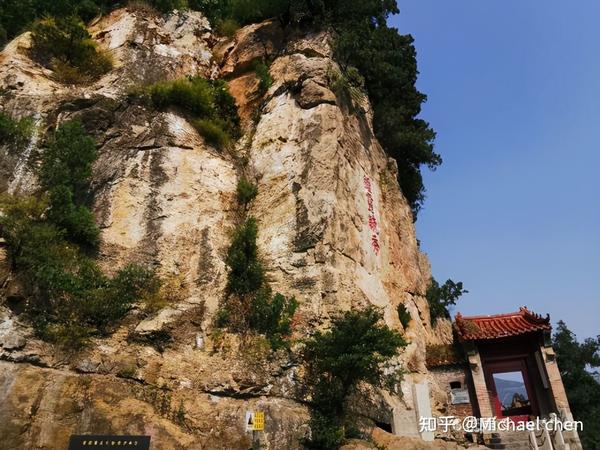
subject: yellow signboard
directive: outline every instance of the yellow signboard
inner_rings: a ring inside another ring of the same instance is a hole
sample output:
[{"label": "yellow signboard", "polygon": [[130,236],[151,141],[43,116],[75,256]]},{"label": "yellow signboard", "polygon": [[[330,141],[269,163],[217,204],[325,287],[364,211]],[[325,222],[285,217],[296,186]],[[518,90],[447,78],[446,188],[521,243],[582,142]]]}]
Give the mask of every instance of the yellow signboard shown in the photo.
[{"label": "yellow signboard", "polygon": [[263,431],[264,429],[265,418],[264,417],[264,412],[257,412],[247,411],[246,414],[245,426],[247,432],[254,431]]},{"label": "yellow signboard", "polygon": [[253,415],[253,431],[263,431],[264,429],[264,425],[265,421],[264,416],[264,412],[254,412]]}]

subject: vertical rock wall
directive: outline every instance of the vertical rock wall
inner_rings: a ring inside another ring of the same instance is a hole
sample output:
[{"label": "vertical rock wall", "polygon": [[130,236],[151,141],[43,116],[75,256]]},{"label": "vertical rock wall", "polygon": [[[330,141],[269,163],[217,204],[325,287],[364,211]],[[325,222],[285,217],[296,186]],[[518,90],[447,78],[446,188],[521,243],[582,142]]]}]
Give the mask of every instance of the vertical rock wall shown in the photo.
[{"label": "vertical rock wall", "polygon": [[[122,8],[92,25],[93,36],[115,57],[115,69],[91,86],[63,86],[27,56],[28,35],[18,37],[0,55],[0,94],[2,109],[16,116],[37,115],[40,136],[63,120],[78,116],[99,143],[93,178],[94,211],[103,235],[99,263],[108,273],[134,260],[155,267],[164,278],[178,278],[182,292],[165,308],[149,318],[135,309],[111,337],[95,340],[89,348],[71,356],[35,338],[19,311],[19,286],[1,254],[0,343],[0,448],[65,448],[70,433],[111,433],[150,434],[157,448],[244,449],[252,443],[242,429],[246,409],[264,409],[268,421],[261,442],[269,449],[293,449],[307,432],[308,411],[302,400],[298,362],[284,354],[270,355],[260,339],[223,333],[210,327],[227,279],[224,257],[232,231],[241,218],[234,191],[242,171],[256,180],[260,192],[248,212],[259,220],[259,249],[273,289],[300,301],[294,337],[302,337],[344,310],[372,305],[382,308],[387,325],[404,333],[411,343],[395,363],[408,373],[398,395],[376,394],[365,411],[371,418],[392,423],[398,434],[417,434],[411,384],[429,378],[425,364],[425,344],[439,342],[439,333],[432,330],[424,294],[431,273],[426,257],[419,251],[410,209],[398,188],[395,163],[387,157],[373,136],[370,107],[365,98],[352,106],[330,88],[331,74],[337,70],[326,35],[290,36],[272,22],[245,27],[231,40],[214,37],[206,20],[199,13],[177,13],[161,18]],[[245,133],[233,155],[210,147],[178,111],[157,112],[128,95],[142,84],[186,75],[227,78],[240,109]],[[35,189],[35,182],[22,183],[17,167],[26,165],[29,178],[34,172],[27,157],[2,148],[0,158],[6,181],[0,189],[26,193]],[[251,66],[255,58],[273,59],[270,70],[274,83],[263,96]],[[405,331],[399,322],[397,306],[403,303],[413,319]],[[167,332],[172,339],[165,344],[153,340],[157,332]],[[43,139],[35,143],[35,151],[43,151]]]}]

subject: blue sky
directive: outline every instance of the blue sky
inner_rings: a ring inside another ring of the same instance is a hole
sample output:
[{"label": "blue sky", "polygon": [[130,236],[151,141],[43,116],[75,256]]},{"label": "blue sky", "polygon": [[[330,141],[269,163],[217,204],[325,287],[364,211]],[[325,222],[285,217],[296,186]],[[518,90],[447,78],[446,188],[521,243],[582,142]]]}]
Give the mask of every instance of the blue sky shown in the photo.
[{"label": "blue sky", "polygon": [[600,334],[600,31],[600,3],[596,0],[559,1],[553,0],[453,0],[399,0],[400,15],[391,18],[390,24],[415,37],[420,73],[418,88],[429,96],[421,114],[437,132],[436,148],[445,162],[435,173],[424,169],[428,197],[417,223],[418,236],[432,263],[433,274],[441,283],[448,278],[462,280],[469,291],[454,310],[467,314],[488,314],[515,311],[522,304],[539,313],[550,313],[553,323],[562,318],[580,339]]}]

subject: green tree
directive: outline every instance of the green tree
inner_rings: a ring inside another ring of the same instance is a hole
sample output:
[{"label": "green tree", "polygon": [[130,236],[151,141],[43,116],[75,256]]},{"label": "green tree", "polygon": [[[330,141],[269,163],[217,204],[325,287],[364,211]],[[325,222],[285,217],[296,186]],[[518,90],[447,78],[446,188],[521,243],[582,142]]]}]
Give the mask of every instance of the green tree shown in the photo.
[{"label": "green tree", "polygon": [[255,219],[250,217],[236,230],[233,236],[232,242],[228,250],[225,262],[230,270],[226,290],[229,295],[245,296],[256,292],[263,286],[264,280],[264,271],[258,257],[258,248],[256,242],[258,231],[258,227]]},{"label": "green tree", "polygon": [[383,367],[385,363],[407,344],[399,334],[380,323],[382,319],[381,313],[372,307],[362,311],[350,311],[333,321],[330,330],[323,332],[317,332],[306,343],[303,356],[307,369],[306,382],[310,389],[312,409],[311,422],[311,438],[305,443],[309,448],[320,449],[338,449],[346,434],[345,430],[348,425],[346,414],[348,396],[361,382],[382,388],[386,383]]},{"label": "green tree", "polygon": [[94,140],[88,135],[79,120],[71,120],[60,125],[49,141],[48,148],[43,152],[39,172],[40,185],[49,193],[49,204],[48,219],[67,232],[67,236],[79,244],[96,247],[99,239],[99,231],[96,225],[92,214],[87,207],[92,169],[92,165],[97,156]]},{"label": "green tree", "polygon": [[136,302],[156,294],[160,288],[160,281],[151,270],[135,265],[126,266],[111,278],[104,275],[93,259],[81,252],[78,247],[65,239],[65,232],[45,217],[48,203],[43,198],[27,197],[23,198],[5,197],[0,202],[3,213],[0,217],[0,233],[7,243],[9,259],[13,269],[22,282],[27,298],[25,312],[38,336],[46,340],[71,348],[79,348],[93,335],[107,335]]},{"label": "green tree", "polygon": [[297,308],[298,304],[294,297],[288,298],[277,292],[273,297],[269,288],[262,288],[253,299],[250,310],[249,319],[249,327],[254,330],[265,335],[269,341],[272,349],[276,350],[281,348],[285,348],[289,345],[287,339],[291,334],[292,330],[291,326],[293,316]]},{"label": "green tree", "polygon": [[53,69],[59,78],[66,82],[75,83],[83,82],[95,79],[108,71],[112,66],[112,61],[108,55],[98,51],[97,45],[90,35],[81,19],[76,16],[68,16],[55,18],[49,17],[35,23],[32,29],[32,54],[40,63]]},{"label": "green tree", "polygon": [[74,119],[61,124],[49,140],[48,147],[43,153],[39,172],[40,183],[44,189],[50,190],[57,186],[65,186],[72,192],[77,203],[83,202],[87,196],[92,173],[92,165],[97,157],[96,147],[93,139],[85,130],[80,120]]},{"label": "green tree", "polygon": [[14,149],[22,148],[31,138],[33,130],[33,120],[29,117],[22,118],[18,120],[15,119],[6,113],[0,112],[0,145],[8,145]]},{"label": "green tree", "polygon": [[556,353],[557,361],[572,413],[575,419],[582,421],[584,425],[580,435],[584,449],[600,449],[600,385],[587,369],[600,367],[600,336],[595,339],[589,338],[582,343],[578,342],[575,335],[569,330],[563,321],[559,321],[553,337],[553,347]]},{"label": "green tree", "polygon": [[[292,320],[298,304],[294,297],[288,298],[277,292],[274,296],[270,287],[264,278],[264,270],[259,258],[256,241],[258,233],[258,227],[255,219],[251,217],[236,229],[225,260],[229,270],[226,288],[226,296],[217,315],[216,322],[219,327],[229,327],[232,331],[245,332],[250,330],[265,335],[273,350],[290,347],[288,339],[292,332]],[[241,195],[238,186],[238,193],[241,197],[240,203],[250,198],[244,186]]]},{"label": "green tree", "polygon": [[440,286],[438,282],[432,277],[428,288],[426,294],[430,310],[430,316],[433,323],[439,318],[450,318],[449,307],[454,306],[456,302],[464,293],[468,293],[468,291],[463,288],[463,282],[455,282],[449,279],[442,285]]}]

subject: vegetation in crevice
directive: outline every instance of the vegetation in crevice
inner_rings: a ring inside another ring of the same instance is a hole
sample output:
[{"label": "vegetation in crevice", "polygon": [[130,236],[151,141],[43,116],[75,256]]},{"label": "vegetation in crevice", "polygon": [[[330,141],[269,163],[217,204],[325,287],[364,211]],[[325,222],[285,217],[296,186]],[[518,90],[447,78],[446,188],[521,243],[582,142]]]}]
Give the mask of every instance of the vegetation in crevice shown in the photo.
[{"label": "vegetation in crevice", "polygon": [[202,134],[208,143],[222,149],[230,147],[241,135],[240,122],[235,101],[229,92],[227,84],[224,80],[210,80],[200,77],[189,77],[176,80],[160,82],[147,87],[145,93],[155,107],[162,109],[170,107],[176,107],[187,113],[193,126]]},{"label": "vegetation in crevice", "polygon": [[246,177],[242,176],[239,181],[236,190],[238,203],[244,206],[246,209],[248,205],[258,194],[258,190],[257,185],[248,180]]},{"label": "vegetation in crevice", "polygon": [[[216,326],[226,327],[233,331],[242,333],[250,331],[265,335],[272,349],[288,348],[289,344],[288,339],[292,331],[292,319],[298,305],[295,299],[273,292],[265,278],[265,270],[260,259],[256,241],[258,236],[258,226],[255,218],[249,216],[235,230],[226,256],[225,263],[229,269],[225,297],[216,317]],[[256,196],[258,192],[256,186],[249,182],[247,178],[242,177],[238,183],[237,192],[238,203],[246,210],[248,205]]]},{"label": "vegetation in crevice", "polygon": [[49,17],[38,21],[33,25],[31,37],[32,41],[31,53],[33,58],[45,66],[52,69],[59,81],[72,84],[83,83],[95,80],[112,68],[112,60],[108,53],[99,50],[96,43],[88,32],[84,24],[80,19],[73,16],[55,18]]},{"label": "vegetation in crevice", "polygon": [[48,206],[46,213],[48,220],[64,231],[64,237],[84,247],[95,248],[99,241],[99,232],[92,213],[89,208],[89,187],[92,171],[92,164],[95,160],[97,155],[94,141],[85,131],[80,121],[74,120],[65,123],[50,137],[47,148],[42,155],[39,171],[40,186],[47,192]]},{"label": "vegetation in crevice", "polygon": [[401,303],[397,306],[397,310],[400,322],[402,325],[404,329],[406,329],[412,319],[410,314],[405,305]]},{"label": "vegetation in crevice", "polygon": [[89,253],[98,244],[98,231],[91,212],[87,205],[91,165],[95,158],[95,144],[77,120],[63,123],[50,138],[48,148],[42,156],[38,174],[43,191],[39,195],[25,197],[7,196],[0,199],[0,234],[6,241],[10,265],[23,285],[26,299],[25,314],[39,337],[68,348],[81,348],[89,338],[108,334],[137,301],[154,296],[160,288],[160,281],[152,270],[133,264],[126,266],[110,278],[102,272]]},{"label": "vegetation in crevice", "polygon": [[449,308],[455,305],[457,300],[464,294],[469,292],[463,288],[463,282],[455,282],[449,278],[442,286],[432,277],[426,293],[426,297],[429,305],[431,321],[433,325],[439,318],[445,318],[450,319],[450,315]]},{"label": "vegetation in crevice", "polygon": [[258,59],[253,62],[253,68],[256,76],[259,81],[259,91],[260,95],[264,95],[266,93],[273,83],[273,80],[269,72],[269,63],[263,60]]},{"label": "vegetation in crevice", "polygon": [[331,89],[341,101],[345,105],[349,106],[352,111],[356,110],[358,105],[359,105],[365,100],[364,91],[364,79],[356,69],[350,66],[346,71],[337,70],[330,66],[326,74],[329,85]]},{"label": "vegetation in crevice", "polygon": [[25,117],[17,120],[10,115],[0,111],[0,146],[7,145],[10,150],[18,150],[24,147],[30,140],[32,136],[34,128],[34,120],[30,117]]},{"label": "vegetation in crevice", "polygon": [[324,332],[318,331],[306,343],[303,353],[303,358],[306,369],[305,381],[309,389],[311,409],[310,429],[312,435],[303,443],[307,447],[313,449],[329,450],[338,449],[348,437],[355,434],[355,425],[348,414],[348,400],[361,384],[365,384],[381,388],[390,388],[399,381],[399,373],[386,374],[383,367],[407,344],[398,333],[381,324],[382,316],[380,312],[372,307],[361,311],[350,311],[332,321],[330,329]]}]

